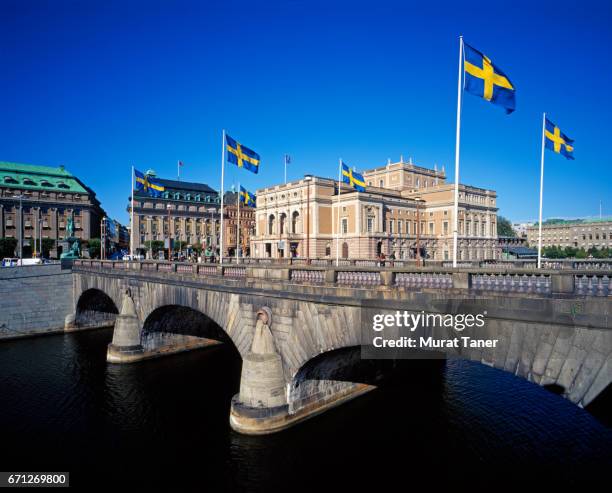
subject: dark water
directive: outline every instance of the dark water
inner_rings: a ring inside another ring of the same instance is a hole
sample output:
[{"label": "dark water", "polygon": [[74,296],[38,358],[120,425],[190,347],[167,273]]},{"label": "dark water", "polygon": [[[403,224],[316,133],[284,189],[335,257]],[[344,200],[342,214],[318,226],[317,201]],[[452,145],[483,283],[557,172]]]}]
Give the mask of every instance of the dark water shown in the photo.
[{"label": "dark water", "polygon": [[228,425],[229,401],[239,388],[240,362],[229,348],[221,347],[123,366],[107,365],[104,357],[111,330],[89,332],[0,343],[0,390],[1,470],[71,471],[72,486],[91,489],[92,485],[114,487],[126,485],[178,491],[325,491],[333,487],[341,491],[375,485],[377,491],[406,490],[424,484],[433,488],[445,485],[492,491],[514,486],[559,483],[580,489],[609,478],[612,461],[612,432],[589,414],[556,395],[506,373],[477,364],[459,361],[415,363],[414,371],[399,381],[280,434],[252,438],[234,433]]}]

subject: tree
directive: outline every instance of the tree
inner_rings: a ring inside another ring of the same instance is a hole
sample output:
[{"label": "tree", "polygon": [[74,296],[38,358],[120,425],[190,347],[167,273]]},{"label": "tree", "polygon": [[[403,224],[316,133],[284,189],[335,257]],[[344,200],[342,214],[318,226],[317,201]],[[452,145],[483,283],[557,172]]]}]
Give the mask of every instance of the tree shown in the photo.
[{"label": "tree", "polygon": [[88,241],[88,245],[89,253],[90,258],[100,258],[101,248],[101,240],[98,238],[92,238]]},{"label": "tree", "polygon": [[15,253],[15,250],[17,246],[17,238],[0,238],[0,257],[4,258],[5,257],[14,257]]},{"label": "tree", "polygon": [[518,235],[514,230],[510,221],[506,218],[502,216],[498,215],[497,218],[497,236],[515,237]]},{"label": "tree", "polygon": [[159,251],[164,249],[164,242],[160,240],[147,240],[149,241],[145,241],[145,243],[146,249],[151,251],[153,255],[157,254]]},{"label": "tree", "polygon": [[43,238],[42,241],[42,247],[43,257],[48,258],[50,257],[50,252],[55,246],[55,240],[50,238]]}]

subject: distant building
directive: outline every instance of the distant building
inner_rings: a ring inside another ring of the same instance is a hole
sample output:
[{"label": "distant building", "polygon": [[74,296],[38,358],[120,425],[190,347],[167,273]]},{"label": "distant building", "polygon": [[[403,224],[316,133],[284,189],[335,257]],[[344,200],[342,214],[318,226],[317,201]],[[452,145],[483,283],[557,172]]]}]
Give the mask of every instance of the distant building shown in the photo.
[{"label": "distant building", "polygon": [[[160,183],[164,186],[165,190],[159,198],[152,197],[144,191],[134,191],[134,208],[135,248],[146,253],[148,249],[147,241],[164,241],[170,239],[175,243],[181,241],[188,245],[217,248],[219,243],[220,223],[220,194],[206,184],[187,182],[157,178]],[[156,176],[154,171],[148,170],[147,175]],[[131,201],[127,209],[131,214]]]},{"label": "distant building", "polygon": [[[20,239],[20,230],[23,230],[23,244],[24,256],[29,256],[33,253],[35,239],[40,238],[53,240],[53,246],[49,253],[52,258],[62,253],[62,241],[67,237],[66,228],[69,216],[73,218],[74,236],[83,240],[100,237],[100,225],[104,212],[94,192],[77,177],[68,172],[63,166],[53,167],[14,163],[0,162],[0,237]],[[20,215],[20,201],[18,195],[22,196],[23,209]]]},{"label": "distant building", "polygon": [[[366,192],[358,192],[344,183],[339,194],[337,180],[310,176],[288,183],[257,190],[256,232],[251,243],[254,257],[311,257],[334,258],[338,250],[340,258],[374,258],[381,254],[399,259],[416,258],[417,244],[422,257],[439,260],[451,260],[453,249],[454,185],[446,183],[444,170],[424,168],[402,160],[363,172],[367,187]],[[459,185],[458,256],[459,260],[498,259],[496,192],[465,185]]]},{"label": "distant building", "polygon": [[529,227],[533,226],[534,222],[522,222],[520,223],[514,223],[513,222],[512,227],[519,237],[523,237],[526,238],[527,236],[527,231]]},{"label": "distant building", "polygon": [[[236,250],[238,227],[238,209],[237,205],[238,193],[234,192],[227,192],[224,196],[224,214],[225,218],[224,223],[225,227],[224,238],[224,256],[236,256]],[[240,204],[240,250],[242,256],[250,256],[250,241],[255,232],[255,208],[251,207],[247,207],[243,204]]]},{"label": "distant building", "polygon": [[[605,247],[612,248],[612,218],[604,218],[600,219],[557,220],[542,223],[542,246],[547,247],[552,246],[582,248],[586,250],[594,247],[600,249]],[[536,223],[528,228],[527,233],[528,242],[531,247],[538,247],[539,228]]]}]

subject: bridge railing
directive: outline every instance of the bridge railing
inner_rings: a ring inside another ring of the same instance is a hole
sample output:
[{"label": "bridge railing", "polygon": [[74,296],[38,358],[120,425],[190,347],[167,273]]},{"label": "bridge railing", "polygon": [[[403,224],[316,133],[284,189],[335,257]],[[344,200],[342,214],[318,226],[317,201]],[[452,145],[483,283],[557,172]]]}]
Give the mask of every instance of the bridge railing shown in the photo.
[{"label": "bridge railing", "polygon": [[590,268],[578,269],[545,269],[535,270],[529,267],[510,265],[504,266],[462,266],[454,269],[445,265],[398,265],[398,261],[381,263],[370,260],[361,264],[353,262],[338,265],[327,263],[282,263],[248,262],[243,264],[187,263],[159,261],[126,262],[121,261],[75,260],[73,266],[91,268],[102,271],[123,270],[168,273],[201,277],[216,277],[240,280],[276,280],[305,285],[348,287],[372,289],[380,287],[406,290],[439,289],[467,289],[481,292],[552,294],[605,297],[612,296],[612,268],[606,270]]}]

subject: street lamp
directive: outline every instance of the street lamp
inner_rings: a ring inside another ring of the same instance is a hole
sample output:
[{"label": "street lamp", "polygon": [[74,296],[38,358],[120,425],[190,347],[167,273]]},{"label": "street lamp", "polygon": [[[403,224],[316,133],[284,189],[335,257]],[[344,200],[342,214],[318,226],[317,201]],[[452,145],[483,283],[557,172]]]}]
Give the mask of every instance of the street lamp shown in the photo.
[{"label": "street lamp", "polygon": [[171,261],[172,259],[172,240],[171,221],[171,217],[170,215],[172,207],[171,204],[167,204],[166,209],[167,207],[168,215],[168,237],[169,251],[168,260]]},{"label": "street lamp", "polygon": [[13,198],[19,199],[20,206],[19,219],[19,251],[20,265],[23,265],[23,211],[22,204],[24,196],[22,193],[18,195],[14,195]]},{"label": "street lamp", "polygon": [[310,249],[309,245],[310,233],[310,183],[313,179],[313,175],[308,174],[304,176],[304,180],[307,184],[307,214],[306,237],[306,252],[307,264],[310,264]]},{"label": "street lamp", "polygon": [[420,229],[421,231],[420,222],[420,204],[424,202],[424,200],[418,197],[415,198],[417,218],[416,227],[416,264],[418,265],[422,264],[421,254],[420,241]]}]

